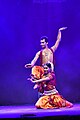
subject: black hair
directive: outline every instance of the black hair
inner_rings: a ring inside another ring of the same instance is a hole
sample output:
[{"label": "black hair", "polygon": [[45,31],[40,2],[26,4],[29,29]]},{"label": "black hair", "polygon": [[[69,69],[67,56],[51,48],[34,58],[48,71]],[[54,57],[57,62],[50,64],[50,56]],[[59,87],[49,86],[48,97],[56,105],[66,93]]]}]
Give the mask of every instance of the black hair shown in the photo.
[{"label": "black hair", "polygon": [[51,64],[50,63],[46,63],[46,64],[43,65],[46,66],[44,65],[48,66],[50,68],[51,68]]},{"label": "black hair", "polygon": [[44,39],[45,39],[45,42],[48,43],[48,37],[47,36],[43,36],[42,35],[41,40]]}]

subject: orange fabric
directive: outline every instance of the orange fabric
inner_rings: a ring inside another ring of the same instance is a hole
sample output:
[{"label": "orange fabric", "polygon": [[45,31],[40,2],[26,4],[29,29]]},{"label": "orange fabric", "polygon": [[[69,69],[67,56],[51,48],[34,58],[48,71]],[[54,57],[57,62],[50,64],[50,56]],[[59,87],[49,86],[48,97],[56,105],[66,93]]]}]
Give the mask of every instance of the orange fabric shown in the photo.
[{"label": "orange fabric", "polygon": [[51,95],[43,96],[40,98],[39,99],[35,105],[37,108],[49,109],[50,108],[55,108],[68,107],[72,107],[73,105],[73,104],[64,99],[58,94],[54,95]]},{"label": "orange fabric", "polygon": [[[37,79],[38,80],[42,78],[44,74],[44,68],[40,66],[34,66],[32,69],[31,73],[33,77],[34,78],[36,78],[33,80]],[[44,82],[38,82],[40,83],[36,83],[34,86],[34,89],[38,88],[38,91],[42,93],[43,93],[44,89],[43,88]]]},{"label": "orange fabric", "polygon": [[39,79],[43,77],[44,73],[44,68],[40,66],[35,66],[32,68],[32,72],[31,72],[34,77],[34,78]]}]

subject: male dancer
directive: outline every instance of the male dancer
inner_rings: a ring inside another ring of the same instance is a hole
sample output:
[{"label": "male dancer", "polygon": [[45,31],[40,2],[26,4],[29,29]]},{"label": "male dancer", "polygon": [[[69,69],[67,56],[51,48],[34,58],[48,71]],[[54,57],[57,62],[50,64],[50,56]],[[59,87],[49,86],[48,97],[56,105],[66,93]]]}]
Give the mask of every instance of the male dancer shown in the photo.
[{"label": "male dancer", "polygon": [[50,49],[48,46],[48,38],[45,36],[41,37],[40,44],[41,42],[40,46],[41,44],[42,49],[36,53],[35,57],[34,58],[31,62],[31,63],[25,65],[26,68],[32,68],[35,64],[39,57],[40,57],[41,65],[40,63],[41,67],[43,64],[49,63],[47,62],[51,63],[51,67],[53,72],[54,70],[54,53],[55,51],[58,47],[61,40],[61,31],[66,29],[68,27],[63,27],[58,30],[58,34],[56,42]]}]

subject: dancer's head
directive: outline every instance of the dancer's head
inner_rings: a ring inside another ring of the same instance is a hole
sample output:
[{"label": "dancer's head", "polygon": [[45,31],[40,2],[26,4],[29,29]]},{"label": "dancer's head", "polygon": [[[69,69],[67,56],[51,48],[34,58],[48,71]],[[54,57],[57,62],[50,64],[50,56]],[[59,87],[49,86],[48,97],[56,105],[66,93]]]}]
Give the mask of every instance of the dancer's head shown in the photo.
[{"label": "dancer's head", "polygon": [[48,37],[46,36],[42,36],[40,40],[40,45],[41,45],[43,49],[47,47],[48,43]]},{"label": "dancer's head", "polygon": [[47,63],[43,65],[44,70],[44,74],[49,74],[47,73],[51,72],[51,64],[49,63]]}]

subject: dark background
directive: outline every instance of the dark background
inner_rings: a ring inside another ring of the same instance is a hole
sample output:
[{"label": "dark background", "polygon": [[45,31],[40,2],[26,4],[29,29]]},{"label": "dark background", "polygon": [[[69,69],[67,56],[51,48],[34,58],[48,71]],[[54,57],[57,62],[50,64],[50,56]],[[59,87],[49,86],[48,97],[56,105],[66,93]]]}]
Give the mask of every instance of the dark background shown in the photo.
[{"label": "dark background", "polygon": [[62,31],[62,40],[56,52],[55,53],[55,57],[56,63],[55,70],[57,81],[56,80],[57,85],[56,87],[61,95],[68,100],[74,103],[76,103],[80,102],[80,1],[78,0],[25,0],[0,0],[0,105],[11,105],[30,104],[34,104],[37,100],[37,90],[33,90],[33,83],[32,83],[26,79],[30,76],[31,69],[27,69],[23,66],[27,63],[30,63],[31,61],[34,57],[37,51],[41,50],[40,43],[40,37],[44,35],[48,36],[49,40],[49,47],[53,46],[56,40],[57,36],[58,30],[61,27],[66,26],[69,28],[64,31]]}]

